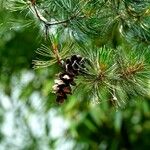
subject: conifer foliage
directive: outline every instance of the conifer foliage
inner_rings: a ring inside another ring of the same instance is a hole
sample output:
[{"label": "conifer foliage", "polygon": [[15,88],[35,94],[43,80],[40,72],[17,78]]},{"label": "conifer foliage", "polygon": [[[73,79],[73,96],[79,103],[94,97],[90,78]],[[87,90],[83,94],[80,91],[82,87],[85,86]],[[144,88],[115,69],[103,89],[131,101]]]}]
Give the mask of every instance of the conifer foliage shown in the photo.
[{"label": "conifer foliage", "polygon": [[91,100],[95,99],[99,101],[109,101],[116,107],[121,106],[132,96],[137,96],[148,97],[150,92],[149,88],[150,74],[150,60],[149,56],[150,52],[150,1],[146,0],[141,0],[137,1],[133,0],[57,0],[11,0],[4,2],[4,6],[14,11],[18,11],[25,12],[32,26],[39,26],[40,28],[39,35],[44,36],[45,42],[43,46],[37,50],[37,53],[41,55],[39,60],[33,60],[34,68],[39,68],[48,67],[54,64],[57,64],[62,67],[62,70],[55,82],[53,88],[56,95],[56,101],[62,103],[67,97],[67,95],[72,93],[72,86],[76,81],[78,89],[83,89],[85,95],[88,95],[87,99]]}]

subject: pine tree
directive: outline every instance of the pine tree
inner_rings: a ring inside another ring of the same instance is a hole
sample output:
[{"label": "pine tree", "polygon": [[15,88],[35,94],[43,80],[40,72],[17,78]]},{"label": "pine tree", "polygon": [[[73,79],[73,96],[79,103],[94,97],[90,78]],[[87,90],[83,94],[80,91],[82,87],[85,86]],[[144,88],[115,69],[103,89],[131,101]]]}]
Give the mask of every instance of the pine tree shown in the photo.
[{"label": "pine tree", "polygon": [[[124,105],[131,97],[149,97],[150,61],[149,57],[150,51],[150,0],[70,0],[9,0],[7,1],[3,1],[3,6],[14,11],[21,11],[28,19],[26,26],[39,26],[40,28],[39,35],[43,37],[44,41],[40,44],[42,45],[36,52],[40,58],[33,61],[34,67],[35,69],[40,68],[50,69],[51,65],[57,64],[60,68],[60,74],[64,73],[63,77],[58,76],[60,82],[55,82],[55,86],[54,89],[57,97],[67,98],[67,94],[71,94],[72,87],[74,90],[72,94],[78,93],[77,90],[81,91],[84,96],[83,100],[92,101],[99,103],[107,101],[116,107]],[[77,56],[84,59],[84,62],[77,61],[78,57]],[[72,85],[73,82],[77,84],[73,88]],[[77,58],[72,60],[73,55]],[[63,100],[58,102],[63,102]]]}]

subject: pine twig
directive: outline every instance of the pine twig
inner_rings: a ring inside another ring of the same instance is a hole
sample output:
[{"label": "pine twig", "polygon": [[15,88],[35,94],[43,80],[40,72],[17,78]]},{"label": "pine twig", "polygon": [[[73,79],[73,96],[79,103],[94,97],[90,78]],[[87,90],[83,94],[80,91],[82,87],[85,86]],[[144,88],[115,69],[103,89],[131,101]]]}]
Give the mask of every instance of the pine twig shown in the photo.
[{"label": "pine twig", "polygon": [[[44,26],[48,26],[49,27],[50,26],[62,24],[68,23],[68,22],[77,18],[79,13],[78,11],[76,14],[75,14],[71,16],[69,16],[71,17],[65,20],[54,22],[50,22],[40,13],[35,4],[35,0],[33,0],[31,1],[32,5],[32,6],[37,18],[42,22],[46,25]],[[78,18],[85,18],[85,16],[81,16]]]},{"label": "pine twig", "polygon": [[58,64],[60,64],[62,67],[62,61],[60,60],[62,60],[59,54],[58,49],[58,45],[54,43],[52,43],[52,49],[54,54],[55,54]]}]

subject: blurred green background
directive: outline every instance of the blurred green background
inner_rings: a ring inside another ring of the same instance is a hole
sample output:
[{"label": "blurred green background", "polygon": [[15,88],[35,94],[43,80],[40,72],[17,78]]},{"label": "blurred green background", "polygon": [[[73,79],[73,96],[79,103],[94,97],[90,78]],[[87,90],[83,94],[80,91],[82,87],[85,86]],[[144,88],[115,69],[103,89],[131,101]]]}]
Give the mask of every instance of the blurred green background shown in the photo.
[{"label": "blurred green background", "polygon": [[95,101],[87,102],[80,101],[80,97],[84,96],[81,91],[77,94],[70,96],[68,101],[62,105],[57,105],[55,102],[55,95],[50,92],[54,81],[55,75],[59,69],[56,65],[48,68],[36,70],[32,69],[32,60],[36,58],[35,50],[43,43],[44,39],[40,30],[34,23],[28,27],[28,17],[25,18],[24,12],[9,12],[5,9],[0,8],[0,13],[0,150],[78,150],[139,150],[146,150],[150,149],[150,100],[143,98],[132,99],[123,109],[116,109],[112,107],[107,103],[100,103]]}]

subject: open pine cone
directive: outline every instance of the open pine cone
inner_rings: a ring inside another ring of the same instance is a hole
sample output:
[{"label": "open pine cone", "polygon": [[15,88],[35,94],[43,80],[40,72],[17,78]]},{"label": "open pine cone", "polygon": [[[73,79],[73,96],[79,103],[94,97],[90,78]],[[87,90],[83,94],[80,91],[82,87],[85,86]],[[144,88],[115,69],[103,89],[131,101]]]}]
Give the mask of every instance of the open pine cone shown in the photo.
[{"label": "open pine cone", "polygon": [[85,68],[84,63],[85,63],[84,58],[79,55],[72,55],[74,56],[70,56],[72,57],[67,59],[63,62],[63,67],[64,71],[62,72],[57,76],[60,78],[55,80],[55,85],[53,87],[54,92],[55,92],[57,97],[56,100],[59,103],[63,103],[66,98],[67,100],[67,94],[72,94],[72,91],[71,86],[72,86],[76,85],[74,81],[74,79],[81,71],[82,73],[83,68]]}]

